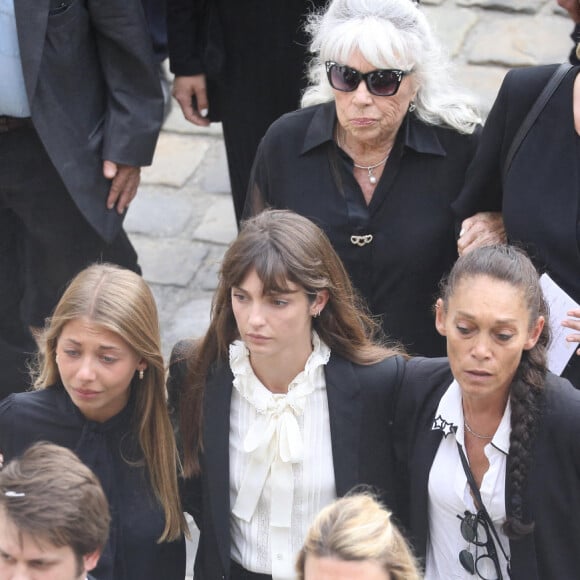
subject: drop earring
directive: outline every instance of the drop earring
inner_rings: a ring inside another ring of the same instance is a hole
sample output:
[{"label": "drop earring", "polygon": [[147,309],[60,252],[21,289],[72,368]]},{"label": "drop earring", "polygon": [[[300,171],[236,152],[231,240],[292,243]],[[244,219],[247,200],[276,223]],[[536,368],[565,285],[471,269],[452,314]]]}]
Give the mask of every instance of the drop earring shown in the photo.
[{"label": "drop earring", "polygon": [[141,369],[139,371],[139,379],[142,380],[143,380],[144,376],[144,371],[145,370]]}]

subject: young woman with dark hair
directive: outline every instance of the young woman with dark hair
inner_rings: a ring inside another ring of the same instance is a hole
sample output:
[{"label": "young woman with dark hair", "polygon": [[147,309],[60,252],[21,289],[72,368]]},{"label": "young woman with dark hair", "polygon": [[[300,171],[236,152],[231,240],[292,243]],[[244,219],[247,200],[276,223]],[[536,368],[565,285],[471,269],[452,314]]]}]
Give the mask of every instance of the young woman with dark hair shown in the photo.
[{"label": "young woman with dark hair", "polygon": [[375,339],[379,326],[362,310],[346,272],[324,233],[310,221],[290,211],[267,211],[244,223],[241,233],[225,254],[209,329],[201,341],[181,343],[174,349],[169,387],[175,401],[180,399],[180,422],[188,496],[184,504],[193,514],[202,533],[195,568],[195,579],[295,579],[294,562],[310,524],[320,509],[361,482],[374,486],[389,506],[393,505],[394,476],[389,418],[393,409],[392,391],[400,378],[403,362],[399,349],[385,347]]}]

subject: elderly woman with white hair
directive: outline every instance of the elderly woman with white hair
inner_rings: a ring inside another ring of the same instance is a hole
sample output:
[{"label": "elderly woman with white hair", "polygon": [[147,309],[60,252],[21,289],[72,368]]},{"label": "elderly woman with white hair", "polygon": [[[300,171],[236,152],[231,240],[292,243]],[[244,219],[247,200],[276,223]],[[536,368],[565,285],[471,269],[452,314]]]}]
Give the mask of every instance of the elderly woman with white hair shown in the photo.
[{"label": "elderly woman with white hair", "polygon": [[302,98],[303,108],[278,119],[265,134],[256,157],[246,203],[246,216],[257,213],[267,206],[291,209],[309,218],[324,229],[373,314],[381,316],[383,327],[394,338],[400,340],[411,353],[435,356],[444,354],[444,343],[434,330],[431,309],[439,280],[457,258],[455,220],[450,205],[462,188],[465,171],[477,147],[480,118],[473,100],[452,82],[448,63],[419,5],[409,0],[334,0],[322,14],[312,14],[307,25],[314,57],[310,70],[311,83]]}]

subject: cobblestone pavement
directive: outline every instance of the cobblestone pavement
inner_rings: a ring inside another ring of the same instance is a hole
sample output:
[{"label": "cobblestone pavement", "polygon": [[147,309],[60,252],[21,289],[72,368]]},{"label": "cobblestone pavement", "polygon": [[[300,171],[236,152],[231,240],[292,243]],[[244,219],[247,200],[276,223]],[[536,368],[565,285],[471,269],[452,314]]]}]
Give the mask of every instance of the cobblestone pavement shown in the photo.
[{"label": "cobblestone pavement", "polygon": [[[144,276],[153,289],[159,305],[164,351],[167,356],[173,344],[180,338],[201,335],[207,327],[212,294],[216,284],[219,263],[228,244],[237,234],[230,194],[224,146],[220,126],[216,123],[210,128],[197,128],[184,121],[175,102],[173,109],[163,128],[152,167],[144,169],[139,193],[127,215],[126,228],[139,254]],[[569,36],[573,25],[554,0],[423,0],[424,9],[443,43],[456,63],[459,81],[478,95],[484,112],[488,111],[508,68],[564,61],[572,46]]]}]

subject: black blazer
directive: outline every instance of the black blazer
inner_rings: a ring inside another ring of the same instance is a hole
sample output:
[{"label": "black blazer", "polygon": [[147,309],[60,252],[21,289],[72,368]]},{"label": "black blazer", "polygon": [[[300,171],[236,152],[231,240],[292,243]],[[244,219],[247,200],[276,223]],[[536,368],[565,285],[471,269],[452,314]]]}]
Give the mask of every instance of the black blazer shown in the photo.
[{"label": "black blazer", "polygon": [[[524,510],[535,522],[535,531],[521,540],[510,541],[512,580],[545,580],[578,578],[580,567],[580,411],[580,395],[567,380],[548,373],[545,384],[546,402],[535,446],[531,470],[524,498]],[[416,358],[407,363],[396,413],[395,429],[399,436],[397,440],[397,455],[406,467],[399,482],[402,519],[410,534],[418,556],[424,559],[429,537],[428,506],[428,483],[429,473],[443,433],[431,430],[434,416],[440,400],[453,379],[447,359],[432,359]],[[506,481],[506,505],[509,501],[509,487]]]},{"label": "black blazer", "polygon": [[102,172],[103,159],[134,166],[150,165],[163,116],[163,99],[150,39],[140,0],[107,1],[81,0],[17,0],[14,5],[23,72],[33,124],[50,158],[76,205],[93,228],[108,242],[114,239],[122,226],[122,218],[115,209],[108,210],[105,203],[110,187]]},{"label": "black blazer", "polygon": [[[367,366],[356,365],[333,354],[325,368],[326,386],[328,398],[336,493],[340,497],[358,484],[366,484],[375,487],[382,499],[391,509],[395,509],[395,479],[393,449],[391,443],[391,420],[394,407],[394,393],[403,373],[403,358],[393,357],[376,364]],[[218,364],[207,381],[205,390],[202,471],[200,478],[186,482],[184,498],[185,508],[193,515],[200,530],[200,538],[195,567],[195,578],[201,580],[228,579],[230,574],[230,506],[229,483],[229,421],[233,376],[227,362]],[[183,357],[184,347],[183,343],[174,347],[168,390],[172,393],[179,389],[184,376],[186,363]]]}]

